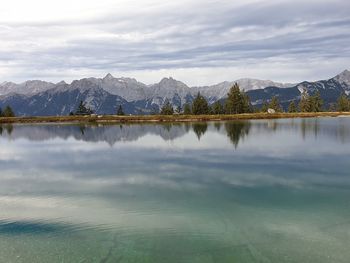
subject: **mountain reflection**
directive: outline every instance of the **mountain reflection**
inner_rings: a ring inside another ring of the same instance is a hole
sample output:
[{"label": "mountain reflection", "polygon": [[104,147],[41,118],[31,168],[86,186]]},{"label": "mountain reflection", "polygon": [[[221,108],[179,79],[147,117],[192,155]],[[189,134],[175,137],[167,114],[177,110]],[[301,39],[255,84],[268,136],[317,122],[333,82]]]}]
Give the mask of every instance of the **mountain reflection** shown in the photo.
[{"label": "mountain reflection", "polygon": [[242,139],[262,133],[266,133],[287,132],[300,135],[303,139],[313,137],[324,136],[332,138],[344,143],[350,141],[350,125],[346,118],[338,118],[335,125],[333,119],[327,118],[319,119],[293,119],[271,120],[243,121],[220,122],[210,123],[176,123],[154,124],[133,124],[101,125],[81,124],[77,125],[69,124],[12,125],[0,125],[0,136],[4,139],[12,140],[25,139],[32,141],[42,141],[56,139],[56,138],[66,140],[70,138],[81,141],[92,142],[106,142],[112,146],[118,142],[127,142],[135,141],[145,136],[150,135],[157,136],[166,141],[171,141],[189,134],[194,134],[198,140],[202,140],[206,133],[210,132],[227,136],[232,145],[237,148]]}]

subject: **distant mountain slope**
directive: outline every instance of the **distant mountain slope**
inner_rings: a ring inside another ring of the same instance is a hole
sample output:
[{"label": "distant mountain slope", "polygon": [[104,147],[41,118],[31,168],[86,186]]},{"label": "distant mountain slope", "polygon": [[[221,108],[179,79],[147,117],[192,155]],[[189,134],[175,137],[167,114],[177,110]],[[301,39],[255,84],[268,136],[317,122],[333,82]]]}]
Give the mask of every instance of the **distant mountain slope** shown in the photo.
[{"label": "distant mountain slope", "polygon": [[344,93],[349,95],[350,91],[350,71],[346,70],[335,77],[328,80],[323,80],[312,82],[305,81],[293,86],[289,88],[267,87],[263,89],[253,90],[247,92],[247,93],[251,100],[252,104],[258,106],[262,104],[264,100],[269,101],[273,96],[277,96],[279,100],[286,110],[288,103],[294,100],[299,101],[301,97],[303,91],[310,95],[314,95],[318,91],[320,92],[321,96],[324,101],[326,106],[332,103],[336,102],[340,95]]},{"label": "distant mountain slope", "polygon": [[128,78],[114,78],[111,74],[107,74],[103,79],[95,78],[90,78],[73,81],[72,86],[81,89],[87,86],[93,85],[102,89],[108,92],[113,95],[117,95],[123,98],[128,101],[133,101],[142,99],[146,98],[146,93],[147,85],[144,84],[134,79]]},{"label": "distant mountain slope", "polygon": [[134,106],[119,96],[111,94],[96,86],[86,86],[83,88],[77,88],[73,83],[72,86],[68,85],[63,85],[66,87],[59,86],[54,88],[31,96],[19,94],[12,94],[0,97],[0,107],[4,108],[7,105],[11,105],[17,115],[24,116],[34,116],[67,115],[72,111],[74,111],[81,100],[86,102],[89,107],[93,108],[96,113],[101,114],[112,114],[116,112],[118,106],[122,105],[125,112],[130,113],[136,113]]},{"label": "distant mountain slope", "polygon": [[[28,81],[21,84],[7,82],[0,84],[0,107],[11,106],[17,115],[29,116],[38,115],[66,115],[75,110],[81,99],[98,114],[111,114],[116,112],[116,108],[121,104],[126,114],[149,114],[158,112],[167,99],[176,107],[182,106],[186,103],[191,103],[198,92],[205,96],[210,103],[224,99],[234,82],[223,82],[216,85],[190,88],[183,82],[170,78],[164,78],[158,84],[147,85],[130,78],[114,78],[110,73],[103,78],[86,78],[74,81],[70,84],[62,82],[56,84],[40,81]],[[350,94],[350,71],[346,70],[332,79],[312,82],[305,81],[294,85],[277,83],[266,80],[242,79],[237,81],[241,88],[246,90],[253,104],[258,107],[265,101],[269,101],[273,96],[277,96],[285,109],[292,100],[299,101],[304,90],[311,95],[319,91],[326,104],[335,102],[342,93]]]},{"label": "distant mountain slope", "polygon": [[[143,84],[135,79],[129,78],[114,78],[111,74],[107,74],[104,78],[86,78],[74,81],[67,87],[82,89],[93,86],[100,88],[113,95],[117,95],[130,102],[146,100],[158,105],[162,105],[166,99],[172,100],[177,96],[181,101],[183,105],[189,98],[195,96],[199,91],[205,96],[214,100],[215,100],[225,97],[230,87],[236,82],[240,85],[242,89],[247,90],[255,89],[273,85],[279,87],[285,87],[286,84],[276,83],[268,80],[242,79],[235,81],[221,83],[216,85],[191,88],[182,82],[171,78],[164,78],[158,83],[150,85]],[[28,81],[21,84],[17,84],[10,82],[5,82],[0,85],[0,95],[7,95],[13,93],[25,95],[32,95],[55,88],[65,86],[66,82],[62,82],[55,84],[38,80],[33,81]]]},{"label": "distant mountain slope", "polygon": [[241,89],[245,91],[261,89],[267,87],[273,86],[282,88],[294,86],[296,84],[286,84],[275,82],[268,80],[262,80],[245,78],[234,81],[230,82],[228,81],[224,82],[214,85],[210,86],[198,87],[191,88],[192,94],[195,94],[199,92],[204,96],[208,98],[209,102],[212,103],[216,101],[226,97],[231,87],[236,83],[240,86]]},{"label": "distant mountain slope", "polygon": [[4,82],[0,84],[0,95],[5,95],[10,93],[25,94],[30,95],[53,88],[56,85],[53,83],[37,80],[30,80],[32,81],[27,81],[23,83],[19,84],[18,84],[11,82]]}]

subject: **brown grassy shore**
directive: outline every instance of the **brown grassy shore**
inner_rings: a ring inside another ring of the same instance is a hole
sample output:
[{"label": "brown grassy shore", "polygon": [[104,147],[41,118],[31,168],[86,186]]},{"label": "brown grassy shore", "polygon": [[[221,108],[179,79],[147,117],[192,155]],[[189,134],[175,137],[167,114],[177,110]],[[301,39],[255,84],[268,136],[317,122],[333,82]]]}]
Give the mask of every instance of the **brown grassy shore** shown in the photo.
[{"label": "brown grassy shore", "polygon": [[0,118],[0,124],[17,123],[90,123],[125,123],[168,122],[187,122],[210,121],[218,121],[241,120],[264,119],[293,118],[331,117],[346,116],[350,116],[350,112],[319,112],[317,113],[277,113],[273,114],[263,113],[235,114],[237,115],[143,115],[121,116],[113,115],[91,116],[59,116],[37,117],[20,117],[6,118],[4,117]]}]

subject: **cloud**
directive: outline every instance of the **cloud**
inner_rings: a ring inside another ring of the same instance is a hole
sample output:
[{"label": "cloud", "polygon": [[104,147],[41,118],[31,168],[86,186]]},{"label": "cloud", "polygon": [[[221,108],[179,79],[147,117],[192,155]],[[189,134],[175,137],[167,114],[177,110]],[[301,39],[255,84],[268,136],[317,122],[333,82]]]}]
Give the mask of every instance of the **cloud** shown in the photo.
[{"label": "cloud", "polygon": [[[350,38],[348,13],[350,3],[344,0],[330,1],[271,1],[267,3],[263,1],[205,1],[183,0],[169,3],[157,0],[135,1],[85,1],[83,6],[76,0],[67,12],[62,12],[67,0],[49,6],[41,0],[36,0],[30,5],[26,3],[26,12],[13,15],[4,15],[0,20],[0,68],[1,80],[24,80],[34,78],[57,81],[64,79],[68,80],[94,75],[103,76],[107,72],[122,75],[136,77],[148,83],[156,82],[165,75],[171,75],[184,81],[191,85],[207,84],[244,77],[268,78],[279,81],[295,81],[321,79],[333,76],[348,66],[350,51],[348,45]],[[4,5],[4,14],[11,14],[19,0]],[[41,5],[40,14],[36,8]]]}]

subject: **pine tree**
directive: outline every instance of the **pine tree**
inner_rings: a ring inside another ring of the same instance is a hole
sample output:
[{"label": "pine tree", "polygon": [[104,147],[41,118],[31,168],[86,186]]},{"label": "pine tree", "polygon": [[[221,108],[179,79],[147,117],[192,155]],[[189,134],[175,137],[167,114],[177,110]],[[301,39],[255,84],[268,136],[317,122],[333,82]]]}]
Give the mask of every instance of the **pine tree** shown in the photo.
[{"label": "pine tree", "polygon": [[93,112],[90,108],[86,107],[85,101],[84,103],[82,100],[81,100],[77,109],[75,113],[77,115],[88,115],[93,113]]},{"label": "pine tree", "polygon": [[309,112],[311,111],[310,98],[306,91],[304,90],[301,96],[301,99],[299,103],[299,108],[300,112]]},{"label": "pine tree", "polygon": [[192,106],[192,113],[195,115],[202,115],[209,114],[209,108],[207,100],[199,93],[198,93],[196,97],[193,101]]},{"label": "pine tree", "polygon": [[4,110],[2,115],[4,116],[2,117],[15,117],[15,115],[11,107],[10,106],[6,106]]},{"label": "pine tree", "polygon": [[304,91],[302,94],[301,99],[299,103],[299,107],[301,112],[318,112],[322,111],[322,108],[324,103],[318,90],[313,96],[309,96],[305,90]]},{"label": "pine tree", "polygon": [[214,113],[213,114],[213,109],[211,105],[208,104],[208,113],[209,115],[213,115]]},{"label": "pine tree", "polygon": [[117,112],[117,115],[121,116],[125,115],[124,111],[123,110],[122,105],[119,105]]},{"label": "pine tree", "polygon": [[261,108],[261,112],[265,112],[266,113],[267,112],[269,107],[267,102],[268,101],[264,100]]},{"label": "pine tree", "polygon": [[249,96],[243,91],[241,91],[242,96],[243,100],[243,113],[251,113],[253,112],[253,108],[251,104]]},{"label": "pine tree", "polygon": [[184,103],[184,114],[187,115],[191,115],[192,113],[190,104],[186,103],[185,105]]},{"label": "pine tree", "polygon": [[227,96],[228,96],[225,103],[225,113],[228,114],[239,114],[244,112],[243,99],[242,94],[239,87],[237,83],[235,83],[233,87],[232,86]]},{"label": "pine tree", "polygon": [[297,108],[295,102],[293,101],[291,102],[290,103],[288,108],[288,112],[290,113],[294,113],[297,112]]},{"label": "pine tree", "polygon": [[174,113],[173,107],[171,103],[167,100],[164,104],[162,108],[161,107],[161,111],[160,114],[163,115],[173,115]]},{"label": "pine tree", "polygon": [[337,105],[337,110],[343,112],[350,111],[350,101],[348,97],[344,94],[343,94],[338,98]]},{"label": "pine tree", "polygon": [[222,104],[218,101],[216,101],[212,106],[212,113],[217,115],[222,114],[224,113],[224,109]]},{"label": "pine tree", "polygon": [[319,91],[317,91],[314,96],[309,97],[310,101],[309,103],[311,107],[310,108],[311,112],[318,112],[322,111],[323,101],[322,99]]},{"label": "pine tree", "polygon": [[282,112],[283,110],[277,97],[275,96],[273,96],[269,104],[269,108],[270,108],[276,111],[277,112]]},{"label": "pine tree", "polygon": [[236,82],[233,87],[232,86],[227,96],[227,98],[225,102],[224,108],[224,112],[227,114],[236,114],[252,112],[252,106],[250,102],[250,100],[248,96],[245,92],[240,90],[239,86]]},{"label": "pine tree", "polygon": [[0,110],[0,117],[3,117],[3,113],[1,107]]}]

